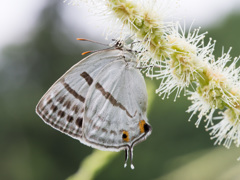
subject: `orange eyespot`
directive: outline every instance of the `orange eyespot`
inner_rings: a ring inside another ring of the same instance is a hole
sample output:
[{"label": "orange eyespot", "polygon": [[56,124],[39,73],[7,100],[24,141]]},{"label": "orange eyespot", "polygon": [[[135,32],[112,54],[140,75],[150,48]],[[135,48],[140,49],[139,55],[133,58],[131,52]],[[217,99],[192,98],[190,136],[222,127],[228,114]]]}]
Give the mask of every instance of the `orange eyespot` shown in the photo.
[{"label": "orange eyespot", "polygon": [[122,138],[124,141],[129,142],[129,133],[127,131],[123,131]]},{"label": "orange eyespot", "polygon": [[144,120],[141,120],[139,123],[140,132],[143,133],[145,132],[145,127],[144,127],[146,123]]}]

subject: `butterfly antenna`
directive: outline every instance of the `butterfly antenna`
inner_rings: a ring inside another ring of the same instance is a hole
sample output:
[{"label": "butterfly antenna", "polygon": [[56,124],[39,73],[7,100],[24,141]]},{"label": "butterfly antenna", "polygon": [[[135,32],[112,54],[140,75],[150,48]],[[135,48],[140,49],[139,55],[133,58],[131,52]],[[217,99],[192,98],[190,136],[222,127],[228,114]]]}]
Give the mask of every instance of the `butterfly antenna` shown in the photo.
[{"label": "butterfly antenna", "polygon": [[108,48],[100,50],[88,51],[82,53],[82,55],[86,55],[85,54],[98,52],[104,50],[108,50],[113,48],[111,47]]},{"label": "butterfly antenna", "polygon": [[[105,44],[95,41],[94,41],[87,39],[81,38],[77,38],[77,40],[82,41],[86,41],[98,44],[110,47],[103,50],[106,50],[111,49],[113,48],[108,46],[110,45]],[[100,50],[97,50],[93,51],[87,51],[82,53],[82,55],[84,55],[90,53],[98,52]]]},{"label": "butterfly antenna", "polygon": [[94,51],[85,51],[87,52],[83,52],[82,55],[89,54],[87,53],[92,53]]},{"label": "butterfly antenna", "polygon": [[125,149],[125,159],[124,168],[128,167],[127,166],[128,156],[128,149]]},{"label": "butterfly antenna", "polygon": [[108,44],[104,44],[96,41],[93,41],[88,39],[80,38],[75,39],[81,41],[86,41],[98,44],[106,46],[110,46]]}]

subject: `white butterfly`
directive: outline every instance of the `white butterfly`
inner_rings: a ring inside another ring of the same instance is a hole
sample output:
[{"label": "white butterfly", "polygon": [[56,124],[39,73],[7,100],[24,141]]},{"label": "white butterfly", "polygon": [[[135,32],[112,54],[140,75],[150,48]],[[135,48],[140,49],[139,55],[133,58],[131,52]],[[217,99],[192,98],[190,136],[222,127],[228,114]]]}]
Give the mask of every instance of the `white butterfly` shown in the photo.
[{"label": "white butterfly", "polygon": [[151,127],[146,116],[147,102],[147,93],[144,79],[137,66],[137,59],[134,52],[130,49],[126,48],[121,41],[116,41],[114,45],[110,48],[93,53],[76,64],[54,83],[41,99],[36,108],[37,114],[42,118],[44,122],[56,129],[78,140],[82,143],[97,149],[111,151],[116,151],[125,150],[125,168],[129,155],[131,163],[131,169],[135,168],[132,163],[133,153],[133,147],[138,143],[145,140],[151,133]]}]

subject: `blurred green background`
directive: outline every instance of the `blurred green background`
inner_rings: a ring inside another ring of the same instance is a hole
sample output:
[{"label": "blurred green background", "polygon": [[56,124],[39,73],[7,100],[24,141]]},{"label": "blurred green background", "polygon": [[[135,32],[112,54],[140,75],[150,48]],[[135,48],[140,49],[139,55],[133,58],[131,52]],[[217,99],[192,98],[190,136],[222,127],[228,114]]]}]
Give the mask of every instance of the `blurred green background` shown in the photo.
[{"label": "blurred green background", "polygon": [[[66,179],[77,171],[82,161],[94,150],[47,126],[35,113],[35,107],[40,98],[53,83],[69,68],[84,57],[80,54],[87,50],[99,49],[99,46],[83,42],[77,42],[68,35],[73,30],[64,24],[58,2],[48,4],[39,15],[37,25],[33,29],[26,41],[10,45],[4,48],[1,55],[0,72],[0,117],[1,121],[0,132],[0,180],[55,180]],[[125,180],[132,179],[186,180],[215,179],[240,179],[240,166],[236,159],[240,156],[240,151],[233,147],[229,150],[219,146],[213,146],[214,141],[210,139],[202,124],[199,128],[195,128],[194,123],[197,117],[193,117],[191,123],[187,121],[190,115],[185,112],[190,104],[186,97],[182,96],[173,103],[174,94],[168,99],[163,100],[154,93],[160,82],[154,81],[148,84],[153,101],[148,112],[148,117],[153,129],[152,135],[145,142],[138,144],[134,150],[134,160],[135,170],[131,170],[130,167],[123,168],[124,160],[124,152],[118,153],[94,178],[98,180],[105,179]],[[217,24],[202,30],[202,32],[209,31],[209,36],[217,40],[215,55],[220,57],[223,45],[227,51],[230,46],[234,46],[231,53],[233,57],[240,55],[240,13],[234,12]],[[80,29],[78,35],[84,36],[87,32]]]}]

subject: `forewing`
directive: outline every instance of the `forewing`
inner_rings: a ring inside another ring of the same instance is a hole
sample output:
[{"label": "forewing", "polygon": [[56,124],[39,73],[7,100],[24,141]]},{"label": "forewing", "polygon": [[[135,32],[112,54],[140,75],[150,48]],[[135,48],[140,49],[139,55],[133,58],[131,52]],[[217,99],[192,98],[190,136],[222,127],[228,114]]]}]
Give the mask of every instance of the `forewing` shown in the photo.
[{"label": "forewing", "polygon": [[94,80],[92,86],[90,87],[86,97],[83,128],[83,136],[85,143],[96,148],[104,150],[117,150],[124,149],[133,145],[137,141],[143,138],[145,136],[143,127],[147,120],[146,116],[147,100],[147,95],[145,82],[139,70],[133,67],[130,63],[126,63],[123,59],[111,63],[106,66],[105,67]]},{"label": "forewing", "polygon": [[75,65],[63,75],[60,79],[55,82],[52,86],[41,99],[36,107],[36,111],[40,117],[44,120],[44,122],[50,125],[54,128],[75,138],[81,140],[82,135],[82,131],[83,115],[85,98],[89,88],[93,82],[93,78],[95,78],[101,69],[108,64],[113,60],[119,58],[119,53],[122,53],[118,50],[112,50],[108,52],[106,57],[106,51],[101,51],[93,54],[85,58]]}]

